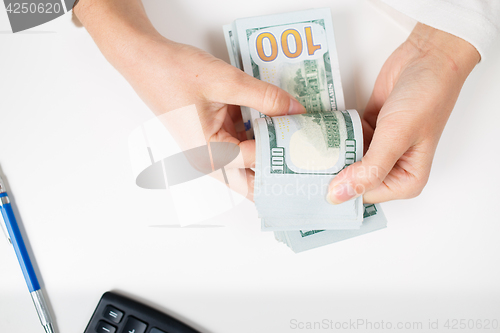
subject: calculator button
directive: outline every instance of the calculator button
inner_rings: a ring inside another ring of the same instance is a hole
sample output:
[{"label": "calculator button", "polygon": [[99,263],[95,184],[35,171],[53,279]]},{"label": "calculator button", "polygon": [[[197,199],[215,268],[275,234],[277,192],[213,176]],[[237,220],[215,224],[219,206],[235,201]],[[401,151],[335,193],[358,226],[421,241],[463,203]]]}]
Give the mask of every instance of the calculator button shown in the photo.
[{"label": "calculator button", "polygon": [[112,306],[110,306],[108,305],[105,310],[104,313],[104,318],[110,321],[119,324],[124,314],[123,312],[119,310]]},{"label": "calculator button", "polygon": [[147,324],[133,317],[128,317],[128,319],[125,326],[122,331],[122,333],[142,333],[146,332]]},{"label": "calculator button", "polygon": [[96,332],[101,333],[114,333],[116,332],[116,328],[112,325],[108,323],[100,320],[96,328]]},{"label": "calculator button", "polygon": [[167,332],[160,330],[156,328],[154,328],[149,332],[152,333],[167,333]]}]

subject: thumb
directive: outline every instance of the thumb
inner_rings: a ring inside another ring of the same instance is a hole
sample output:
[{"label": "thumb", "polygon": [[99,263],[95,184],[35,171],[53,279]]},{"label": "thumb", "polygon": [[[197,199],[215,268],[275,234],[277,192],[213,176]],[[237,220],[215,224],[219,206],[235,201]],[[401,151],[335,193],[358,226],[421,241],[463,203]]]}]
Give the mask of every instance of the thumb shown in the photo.
[{"label": "thumb", "polygon": [[375,130],[374,135],[369,148],[365,156],[359,161],[353,164],[338,174],[332,181],[329,186],[327,197],[327,201],[333,204],[339,204],[358,197],[378,187],[384,180],[401,156],[407,151],[411,144],[411,134],[404,130],[405,127],[393,121],[387,122],[380,122]]},{"label": "thumb", "polygon": [[306,113],[305,109],[294,97],[284,90],[272,84],[257,79],[235,68],[227,75],[228,78],[215,84],[212,88],[212,96],[208,96],[211,100],[229,104],[247,106],[269,116],[277,116],[291,114]]}]

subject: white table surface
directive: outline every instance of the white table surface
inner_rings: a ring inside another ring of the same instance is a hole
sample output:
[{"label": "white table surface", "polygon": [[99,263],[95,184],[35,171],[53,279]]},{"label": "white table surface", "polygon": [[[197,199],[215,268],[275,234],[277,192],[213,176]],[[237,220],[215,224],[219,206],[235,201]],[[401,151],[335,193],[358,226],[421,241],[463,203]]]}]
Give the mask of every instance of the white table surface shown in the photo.
[{"label": "white table surface", "polygon": [[[132,131],[153,116],[123,78],[108,64],[84,29],[73,26],[69,14],[23,34],[0,33],[0,163],[8,182],[55,317],[59,333],[82,333],[102,293],[113,289],[137,298],[183,320],[203,332],[295,332],[294,322],[367,320],[376,323],[423,322],[424,333],[430,321],[439,320],[440,330],[448,319],[500,319],[500,211],[498,207],[500,180],[498,93],[500,89],[500,49],[495,49],[470,75],[440,141],[427,187],[418,198],[383,204],[390,225],[384,230],[297,255],[274,240],[272,233],[261,232],[255,208],[249,201],[212,220],[223,227],[203,228],[165,227],[176,222],[169,192],[139,189],[134,183],[128,149],[128,137]],[[227,61],[228,57],[221,26],[237,18],[318,7],[331,6],[347,107],[363,110],[378,72],[388,55],[404,40],[409,33],[388,15],[366,1],[248,1],[158,1],[144,2],[155,26],[168,38],[200,47]],[[2,236],[0,240],[0,332],[43,332],[12,248]],[[4,10],[0,9],[0,31],[11,30]]]}]

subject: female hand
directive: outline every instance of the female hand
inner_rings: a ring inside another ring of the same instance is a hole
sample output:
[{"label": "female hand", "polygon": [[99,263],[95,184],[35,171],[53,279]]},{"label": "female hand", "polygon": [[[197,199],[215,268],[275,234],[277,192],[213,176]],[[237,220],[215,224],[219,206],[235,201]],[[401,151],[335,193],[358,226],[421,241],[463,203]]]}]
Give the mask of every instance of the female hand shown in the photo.
[{"label": "female hand", "polygon": [[[228,142],[239,146],[242,156],[243,165],[232,165],[232,167],[249,168],[255,163],[255,140],[246,140],[239,105],[253,108],[267,115],[272,116],[301,113],[305,112],[304,107],[289,94],[278,87],[251,77],[240,70],[195,47],[170,41],[159,34],[154,28],[147,17],[140,0],[81,0],[75,8],[75,13],[89,32],[104,55],[117,70],[127,79],[134,89],[157,116],[190,105],[195,105],[206,142]],[[197,129],[191,118],[186,117],[183,128],[168,128],[173,132],[177,132],[179,137]],[[251,181],[253,177],[253,171],[247,170],[249,185],[249,198],[252,194]]]},{"label": "female hand", "polygon": [[390,200],[415,197],[422,191],[428,179],[433,157],[442,132],[466,78],[480,59],[479,53],[471,44],[457,37],[425,25],[418,23],[407,40],[390,56],[383,66],[375,84],[374,90],[366,107],[362,121],[366,153],[362,160],[343,170],[330,184],[328,198],[332,203],[338,204],[363,194],[365,202],[376,203]]}]

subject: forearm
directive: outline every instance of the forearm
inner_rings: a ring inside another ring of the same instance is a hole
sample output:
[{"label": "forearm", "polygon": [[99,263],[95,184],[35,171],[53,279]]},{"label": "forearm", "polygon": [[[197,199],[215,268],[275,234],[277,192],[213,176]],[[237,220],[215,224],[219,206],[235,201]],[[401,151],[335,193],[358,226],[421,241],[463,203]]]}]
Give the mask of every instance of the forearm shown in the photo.
[{"label": "forearm", "polygon": [[156,30],[151,23],[147,16],[141,0],[80,0],[74,9],[74,13],[78,17],[108,61],[119,70],[132,66],[140,55],[140,51],[146,47],[148,43],[163,42],[167,41]]}]

